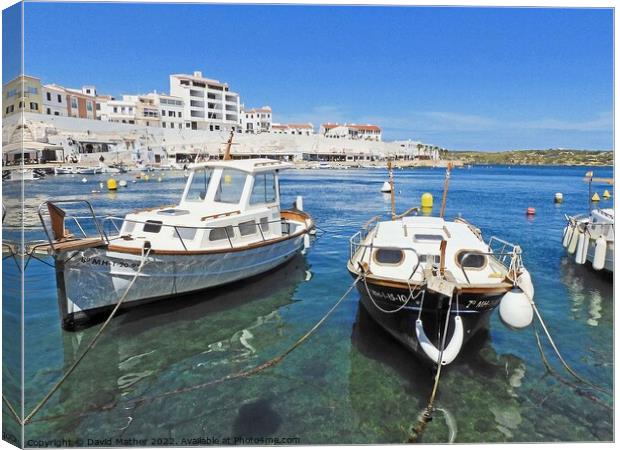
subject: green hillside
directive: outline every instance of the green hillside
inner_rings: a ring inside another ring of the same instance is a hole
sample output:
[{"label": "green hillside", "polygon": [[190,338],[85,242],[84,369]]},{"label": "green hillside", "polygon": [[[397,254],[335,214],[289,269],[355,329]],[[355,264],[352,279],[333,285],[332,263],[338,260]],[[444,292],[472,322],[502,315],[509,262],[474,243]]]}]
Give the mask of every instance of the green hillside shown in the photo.
[{"label": "green hillside", "polygon": [[577,165],[588,166],[613,165],[613,151],[593,151],[548,149],[550,150],[522,150],[516,151],[494,152],[450,151],[449,155],[454,159],[459,159],[465,164],[494,164],[517,165]]}]

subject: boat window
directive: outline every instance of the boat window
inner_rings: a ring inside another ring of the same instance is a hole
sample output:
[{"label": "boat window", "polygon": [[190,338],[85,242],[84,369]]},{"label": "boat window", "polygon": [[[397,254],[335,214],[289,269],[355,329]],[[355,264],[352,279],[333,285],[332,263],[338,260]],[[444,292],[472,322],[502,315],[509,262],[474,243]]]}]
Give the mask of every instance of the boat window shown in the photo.
[{"label": "boat window", "polygon": [[135,227],[135,223],[133,222],[125,221],[122,228],[123,232],[128,234],[132,233]]},{"label": "boat window", "polygon": [[443,235],[439,234],[414,234],[414,240],[418,242],[440,242],[444,239]]},{"label": "boat window", "polygon": [[218,189],[215,195],[215,201],[225,203],[239,203],[243,190],[247,176],[243,171],[227,168],[222,171],[222,173]]},{"label": "boat window", "polygon": [[256,225],[254,221],[248,221],[239,224],[239,229],[241,236],[245,236],[255,234],[256,232]]},{"label": "boat window", "polygon": [[393,265],[397,265],[401,264],[404,259],[404,254],[402,250],[396,249],[377,249],[374,253],[374,258],[376,263],[380,264]]},{"label": "boat window", "polygon": [[216,228],[211,231],[209,235],[209,241],[216,241],[230,238],[230,239],[234,238],[234,231],[233,227],[229,225],[225,227]]},{"label": "boat window", "polygon": [[268,217],[262,217],[260,220],[260,225],[263,232],[268,232],[269,230],[269,221]]},{"label": "boat window", "polygon": [[144,225],[143,230],[144,232],[153,233],[159,233],[162,227],[162,221],[159,221],[147,220]]},{"label": "boat window", "polygon": [[462,250],[458,252],[456,257],[458,265],[465,268],[477,269],[481,269],[486,266],[487,260],[486,255],[476,253],[470,250]]},{"label": "boat window", "polygon": [[179,237],[184,240],[192,240],[195,238],[197,230],[195,228],[177,227],[176,226],[176,230],[174,233],[174,237],[178,239]]},{"label": "boat window", "polygon": [[195,170],[193,174],[191,184],[189,188],[186,196],[185,201],[195,202],[199,202],[204,200],[206,196],[208,186],[213,170],[208,168],[204,168]]},{"label": "boat window", "polygon": [[265,173],[260,173],[255,176],[254,184],[250,200],[250,204],[272,203],[276,201],[276,189],[275,174],[272,172],[267,172]]}]

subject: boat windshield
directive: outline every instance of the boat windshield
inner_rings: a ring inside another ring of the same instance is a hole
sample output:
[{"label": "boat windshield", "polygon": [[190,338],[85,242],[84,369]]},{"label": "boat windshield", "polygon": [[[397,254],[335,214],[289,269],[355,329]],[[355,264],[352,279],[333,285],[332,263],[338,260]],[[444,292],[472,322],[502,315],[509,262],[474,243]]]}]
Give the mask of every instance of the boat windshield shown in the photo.
[{"label": "boat windshield", "polygon": [[247,175],[246,173],[235,169],[225,168],[222,172],[220,181],[214,200],[217,202],[234,204],[239,203],[244,188]]},{"label": "boat windshield", "polygon": [[208,185],[212,175],[213,169],[209,168],[196,169],[193,174],[191,183],[187,192],[185,199],[185,201],[194,202],[199,202],[204,201],[207,191]]}]

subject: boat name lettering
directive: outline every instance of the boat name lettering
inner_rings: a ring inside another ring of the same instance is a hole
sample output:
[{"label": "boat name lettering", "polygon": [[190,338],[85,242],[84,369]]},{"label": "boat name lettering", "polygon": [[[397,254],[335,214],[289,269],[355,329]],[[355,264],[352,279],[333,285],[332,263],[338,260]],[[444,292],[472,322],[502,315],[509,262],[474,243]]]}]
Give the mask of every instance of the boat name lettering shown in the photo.
[{"label": "boat name lettering", "polygon": [[125,261],[112,261],[95,257],[90,257],[82,256],[81,261],[82,263],[103,266],[121,267],[128,268],[135,268],[139,266],[139,262],[134,262],[130,263]]},{"label": "boat name lettering", "polygon": [[408,296],[404,294],[395,294],[391,292],[377,291],[371,288],[371,292],[373,297],[394,302],[404,303],[408,301]]},{"label": "boat name lettering", "polygon": [[483,308],[490,307],[494,304],[491,300],[469,300],[467,303],[466,308],[468,309],[472,308],[475,309],[479,309]]}]

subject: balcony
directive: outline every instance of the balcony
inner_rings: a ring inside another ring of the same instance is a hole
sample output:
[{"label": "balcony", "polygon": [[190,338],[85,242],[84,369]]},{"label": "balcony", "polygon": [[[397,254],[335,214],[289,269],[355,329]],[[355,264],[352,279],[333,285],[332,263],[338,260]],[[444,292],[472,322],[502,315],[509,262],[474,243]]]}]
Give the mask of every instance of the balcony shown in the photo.
[{"label": "balcony", "polygon": [[203,98],[204,98],[204,94],[203,91],[199,91],[191,89],[190,92],[190,96],[194,97]]},{"label": "balcony", "polygon": [[190,115],[191,117],[200,118],[204,118],[204,112],[200,111],[192,110],[190,111]]},{"label": "balcony", "polygon": [[204,108],[205,105],[203,101],[191,100],[190,101],[190,105],[191,107],[195,107]]}]

